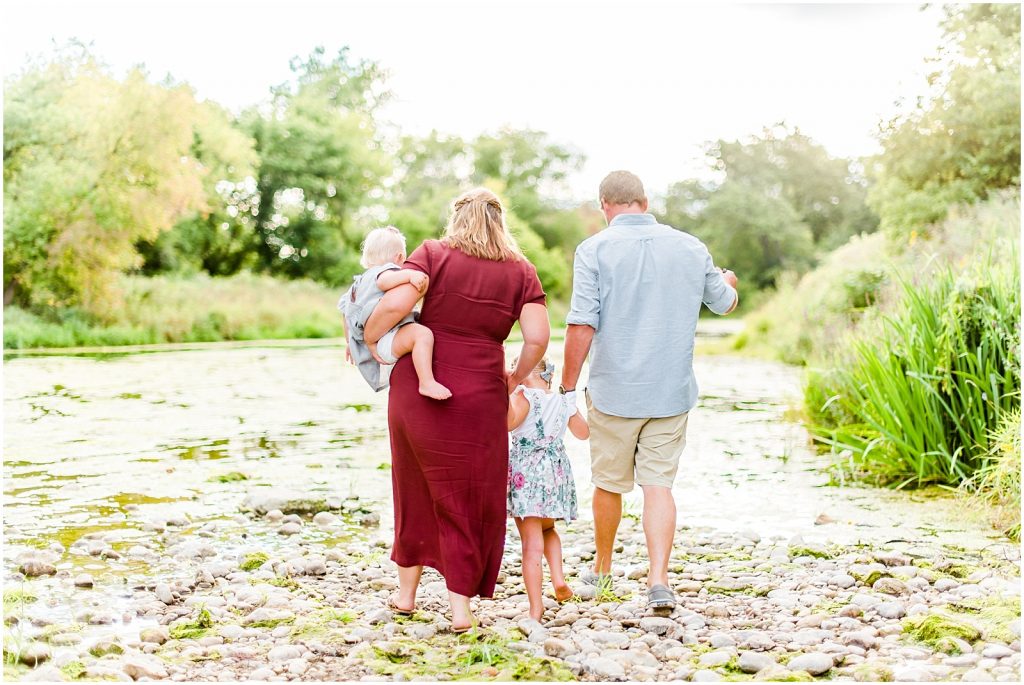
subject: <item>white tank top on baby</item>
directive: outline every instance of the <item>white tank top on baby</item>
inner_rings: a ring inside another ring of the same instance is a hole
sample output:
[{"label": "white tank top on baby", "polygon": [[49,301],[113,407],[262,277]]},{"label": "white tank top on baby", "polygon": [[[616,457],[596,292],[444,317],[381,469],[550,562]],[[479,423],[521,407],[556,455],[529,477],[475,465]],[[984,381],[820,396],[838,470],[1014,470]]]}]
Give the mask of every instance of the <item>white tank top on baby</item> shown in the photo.
[{"label": "white tank top on baby", "polygon": [[538,406],[544,437],[560,439],[564,437],[570,417],[578,411],[577,406],[570,407],[565,394],[547,392],[541,389],[518,386],[517,392],[521,390],[531,406],[530,412],[521,425],[511,431],[512,436],[533,438],[537,436],[537,410]]}]

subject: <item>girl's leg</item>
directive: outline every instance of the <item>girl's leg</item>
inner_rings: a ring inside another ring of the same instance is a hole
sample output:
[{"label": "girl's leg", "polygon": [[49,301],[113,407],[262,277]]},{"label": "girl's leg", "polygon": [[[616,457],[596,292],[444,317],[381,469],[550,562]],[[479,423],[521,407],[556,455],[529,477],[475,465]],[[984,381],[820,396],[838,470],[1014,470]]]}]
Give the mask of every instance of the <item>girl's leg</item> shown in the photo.
[{"label": "girl's leg", "polygon": [[560,602],[566,601],[573,596],[573,592],[566,582],[563,573],[562,552],[560,538],[555,527],[554,519],[547,518],[541,519],[544,555],[547,561],[556,600]]},{"label": "girl's leg", "polygon": [[399,565],[398,570],[399,587],[396,595],[393,600],[397,608],[404,610],[411,611],[415,610],[416,595],[423,568],[422,566],[403,567]]},{"label": "girl's leg", "polygon": [[392,353],[395,359],[411,352],[414,367],[419,381],[419,391],[422,395],[441,400],[449,398],[452,394],[449,389],[436,381],[432,371],[434,337],[429,328],[417,323],[411,323],[401,327],[396,334],[392,346]]},{"label": "girl's leg", "polygon": [[452,629],[460,631],[471,627],[477,623],[476,619],[471,610],[469,597],[449,591],[449,599],[452,616]]},{"label": "girl's leg", "polygon": [[542,588],[543,578],[542,560],[544,553],[544,535],[541,525],[542,518],[534,517],[517,518],[515,520],[522,541],[522,574],[529,601],[529,614],[531,618],[539,621],[543,614]]}]

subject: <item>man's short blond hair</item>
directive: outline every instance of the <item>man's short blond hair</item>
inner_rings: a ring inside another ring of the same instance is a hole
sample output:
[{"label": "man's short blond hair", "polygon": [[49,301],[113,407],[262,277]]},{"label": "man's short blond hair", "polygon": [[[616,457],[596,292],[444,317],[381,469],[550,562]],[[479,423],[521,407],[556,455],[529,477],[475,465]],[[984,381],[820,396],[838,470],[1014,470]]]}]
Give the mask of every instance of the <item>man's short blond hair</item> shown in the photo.
[{"label": "man's short blond hair", "polygon": [[371,231],[366,237],[363,244],[360,263],[365,268],[382,265],[392,261],[396,254],[406,255],[406,241],[404,235],[396,228],[392,226],[385,226]]},{"label": "man's short blond hair", "polygon": [[624,170],[610,172],[601,182],[599,190],[599,199],[614,205],[628,205],[635,202],[641,204],[646,201],[646,197],[642,182],[635,174]]}]

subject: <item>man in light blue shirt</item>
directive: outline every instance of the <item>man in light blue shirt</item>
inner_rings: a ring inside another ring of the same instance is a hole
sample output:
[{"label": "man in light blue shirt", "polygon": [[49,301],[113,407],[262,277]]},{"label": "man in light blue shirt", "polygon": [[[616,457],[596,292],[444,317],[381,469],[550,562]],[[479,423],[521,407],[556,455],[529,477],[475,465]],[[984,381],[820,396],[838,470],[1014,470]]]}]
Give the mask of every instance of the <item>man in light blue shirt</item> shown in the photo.
[{"label": "man in light blue shirt", "polygon": [[615,171],[602,180],[599,199],[609,227],[580,244],[575,253],[573,290],[565,344],[562,392],[574,392],[584,359],[591,354],[587,399],[589,414],[596,552],[591,581],[604,582],[611,572],[611,557],[622,508],[621,495],[639,484],[644,492],[643,522],[650,564],[648,579],[649,606],[657,611],[671,611],[676,601],[666,578],[675,529],[676,509],[671,490],[685,442],[688,413],[696,403],[698,390],[692,366],[697,321],[702,303],[720,316],[732,312],[738,303],[736,275],[716,268],[706,246],[695,237],[659,223],[647,212],[648,204],[640,179],[627,171]]}]

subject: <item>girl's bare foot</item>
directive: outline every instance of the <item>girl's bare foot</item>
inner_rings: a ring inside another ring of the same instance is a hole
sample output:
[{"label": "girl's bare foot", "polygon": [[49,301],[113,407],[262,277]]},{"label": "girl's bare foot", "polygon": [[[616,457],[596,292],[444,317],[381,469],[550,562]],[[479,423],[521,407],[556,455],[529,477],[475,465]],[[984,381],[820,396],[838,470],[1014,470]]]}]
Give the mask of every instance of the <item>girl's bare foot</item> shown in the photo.
[{"label": "girl's bare foot", "polygon": [[554,588],[554,597],[560,604],[570,600],[574,597],[574,593],[570,586],[566,585],[556,586]]},{"label": "girl's bare foot", "polygon": [[438,400],[444,400],[449,398],[453,395],[448,388],[435,381],[424,381],[419,384],[419,394]]}]

